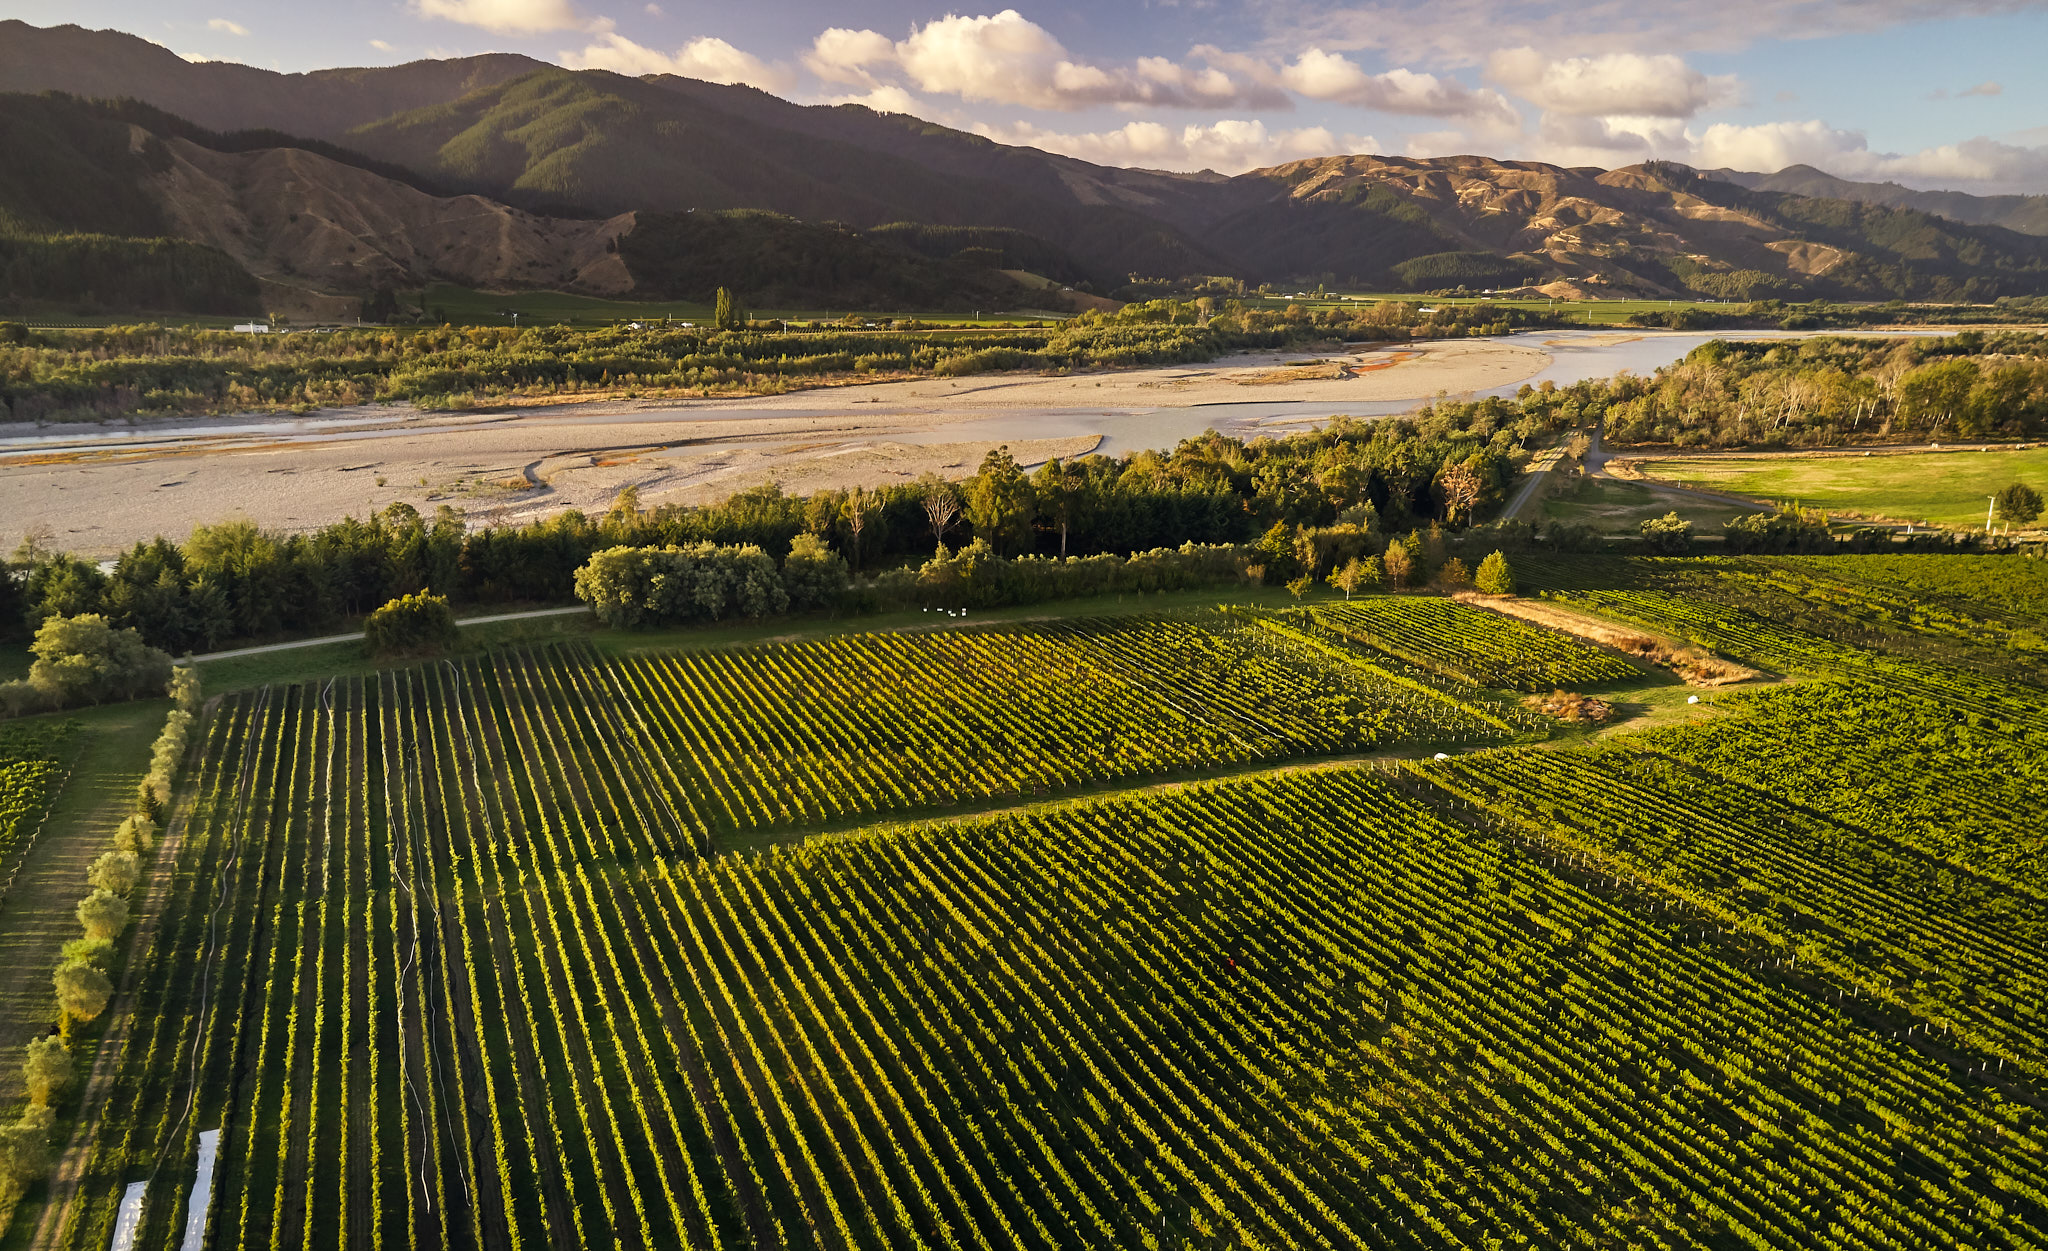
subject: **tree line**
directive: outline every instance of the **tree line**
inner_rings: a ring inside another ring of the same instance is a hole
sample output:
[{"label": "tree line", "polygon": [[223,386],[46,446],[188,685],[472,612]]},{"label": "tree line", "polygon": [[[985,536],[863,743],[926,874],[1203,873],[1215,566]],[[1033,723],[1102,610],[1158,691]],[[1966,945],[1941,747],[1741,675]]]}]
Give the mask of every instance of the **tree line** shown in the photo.
[{"label": "tree line", "polygon": [[426,515],[404,503],[297,535],[269,532],[242,518],[199,527],[182,543],[163,537],[131,547],[108,570],[55,549],[44,534],[25,539],[0,586],[0,621],[30,631],[49,618],[99,614],[173,655],[214,649],[230,641],[328,627],[407,594],[430,590],[462,605],[568,600],[578,571],[595,552],[618,547],[754,546],[781,563],[801,534],[814,536],[862,578],[980,540],[997,557],[1125,555],[1190,544],[1219,546],[1343,524],[1383,534],[1441,520],[1460,528],[1480,516],[1518,475],[1530,442],[1554,423],[1563,392],[1532,392],[1526,400],[1431,406],[1413,416],[1366,423],[1342,421],[1315,432],[1249,442],[1213,434],[1186,441],[1173,451],[1048,462],[1027,474],[1004,449],[963,484],[938,479],[794,497],[769,484],[710,505],[643,508],[630,489],[601,517],[571,511],[530,524],[470,528],[452,507]]}]

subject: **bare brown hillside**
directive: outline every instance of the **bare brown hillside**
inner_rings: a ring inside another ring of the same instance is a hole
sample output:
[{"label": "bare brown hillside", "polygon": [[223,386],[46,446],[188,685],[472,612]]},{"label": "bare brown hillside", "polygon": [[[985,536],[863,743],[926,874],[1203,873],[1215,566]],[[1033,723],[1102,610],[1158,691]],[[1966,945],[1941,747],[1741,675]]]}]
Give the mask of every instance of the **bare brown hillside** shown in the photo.
[{"label": "bare brown hillside", "polygon": [[285,148],[226,154],[173,138],[170,165],[150,180],[174,234],[224,249],[275,292],[367,293],[383,287],[404,289],[435,279],[481,288],[542,287],[598,295],[624,295],[634,284],[614,245],[618,236],[632,228],[633,213],[586,221],[537,216],[479,196],[441,198],[304,150]]},{"label": "bare brown hillside", "polygon": [[[1285,217],[1344,219],[1338,235],[1391,243],[1389,261],[1333,252],[1330,268],[1339,273],[1368,270],[1434,251],[1488,253],[1524,263],[1530,272],[1586,290],[1667,295],[1696,294],[1685,279],[1746,270],[1787,281],[1825,271],[1835,250],[1799,238],[1764,207],[1741,204],[1739,195],[1711,201],[1641,165],[1612,171],[1466,156],[1430,159],[1355,155],[1295,161],[1244,176],[1285,190],[1230,225],[1238,233],[1262,216],[1277,226]],[[1361,228],[1376,218],[1382,227],[1368,236]],[[1281,247],[1288,235],[1276,230],[1270,237]]]}]

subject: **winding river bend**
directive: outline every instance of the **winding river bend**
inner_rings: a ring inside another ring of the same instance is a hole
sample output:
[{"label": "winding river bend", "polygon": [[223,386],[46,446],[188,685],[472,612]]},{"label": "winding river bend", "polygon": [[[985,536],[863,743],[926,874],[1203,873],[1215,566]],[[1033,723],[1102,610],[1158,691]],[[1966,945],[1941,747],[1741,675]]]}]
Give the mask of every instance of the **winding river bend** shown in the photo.
[{"label": "winding river bend", "polygon": [[[989,448],[1008,444],[1027,465],[1049,457],[1167,448],[1207,430],[1248,438],[1312,428],[1339,414],[1366,418],[1407,412],[1432,395],[1511,395],[1521,385],[1653,372],[1716,336],[1695,333],[1555,330],[1415,346],[1373,345],[1307,361],[1281,354],[1187,366],[1065,376],[1005,375],[836,387],[756,399],[619,401],[441,414],[381,405],[285,418],[275,414],[0,428],[0,513],[19,526],[49,525],[69,550],[105,556],[158,534],[181,536],[195,525],[239,513],[276,530],[303,530],[402,501],[426,511],[449,503],[476,521],[522,521],[570,508],[603,509],[624,485],[636,486],[644,501],[701,500],[772,479],[792,491],[906,480],[926,471],[964,477]],[[1806,338],[1797,332],[1754,332],[1742,338]]]}]

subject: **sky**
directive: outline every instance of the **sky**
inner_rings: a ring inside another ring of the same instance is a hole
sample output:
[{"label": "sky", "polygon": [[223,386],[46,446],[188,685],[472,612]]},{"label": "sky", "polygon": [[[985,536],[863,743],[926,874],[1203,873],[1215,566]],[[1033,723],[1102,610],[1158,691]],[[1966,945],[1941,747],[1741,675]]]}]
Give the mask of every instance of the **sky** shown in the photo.
[{"label": "sky", "polygon": [[192,59],[233,60],[289,72],[511,50],[568,66],[748,83],[801,103],[853,101],[1102,163],[1231,173],[1302,157],[1349,153],[1431,156],[1469,154],[1611,168],[1653,158],[1765,172],[1802,162],[1846,178],[1978,192],[2048,192],[2048,79],[2037,66],[2048,45],[2048,0],[1392,0],[1369,4],[1321,0],[1018,0],[1017,8],[894,0],[818,2],[643,0],[80,0],[0,0],[0,18],[125,29]]}]

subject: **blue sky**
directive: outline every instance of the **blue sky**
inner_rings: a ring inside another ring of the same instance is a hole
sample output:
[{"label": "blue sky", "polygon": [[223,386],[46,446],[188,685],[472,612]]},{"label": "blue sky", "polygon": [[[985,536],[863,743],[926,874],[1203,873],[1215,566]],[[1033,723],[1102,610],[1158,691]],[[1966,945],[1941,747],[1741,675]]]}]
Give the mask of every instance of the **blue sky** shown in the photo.
[{"label": "blue sky", "polygon": [[192,58],[228,59],[288,71],[511,50],[572,66],[749,82],[800,102],[852,100],[1106,163],[1230,171],[1341,150],[1425,156],[1464,153],[1614,167],[1653,156],[1754,170],[1806,162],[1847,177],[1967,190],[2048,192],[2048,79],[2037,67],[2048,42],[2048,0],[1589,0],[1565,5],[1516,0],[1116,0],[947,6],[896,0],[874,3],[703,3],[674,0],[326,0],[318,5],[237,0],[0,0],[0,16],[129,30]]}]

